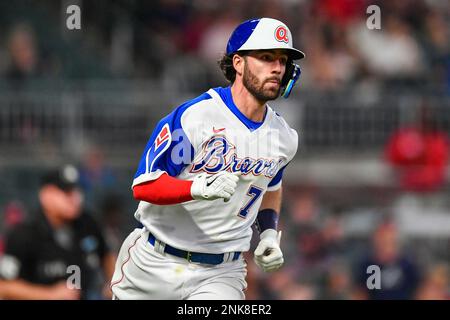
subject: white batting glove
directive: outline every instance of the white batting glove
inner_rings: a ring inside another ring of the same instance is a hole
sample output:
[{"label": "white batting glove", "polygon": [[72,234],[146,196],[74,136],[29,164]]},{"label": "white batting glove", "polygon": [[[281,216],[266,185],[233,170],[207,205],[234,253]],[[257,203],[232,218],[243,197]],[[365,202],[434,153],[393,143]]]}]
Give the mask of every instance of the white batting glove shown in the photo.
[{"label": "white batting glove", "polygon": [[194,199],[199,200],[213,200],[217,199],[222,198],[226,201],[228,201],[234,193],[239,179],[236,175],[226,171],[222,171],[218,173],[210,176],[205,173],[201,173],[194,178],[191,188],[191,194]]},{"label": "white batting glove", "polygon": [[280,248],[281,232],[280,230],[277,234],[277,231],[273,229],[268,229],[260,234],[260,241],[254,253],[254,260],[256,264],[260,267],[266,272],[270,272],[278,270],[283,264],[284,260],[282,252]]}]

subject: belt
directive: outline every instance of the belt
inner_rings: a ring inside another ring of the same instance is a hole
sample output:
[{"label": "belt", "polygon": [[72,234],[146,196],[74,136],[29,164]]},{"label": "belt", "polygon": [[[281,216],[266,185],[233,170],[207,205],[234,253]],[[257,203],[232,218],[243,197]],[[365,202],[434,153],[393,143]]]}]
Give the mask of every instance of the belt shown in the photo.
[{"label": "belt", "polygon": [[[182,250],[173,247],[166,244],[164,246],[164,252],[175,256],[183,258],[191,262],[201,263],[206,264],[217,265],[223,263],[225,259],[226,254],[228,258],[232,255],[232,262],[238,259],[241,253],[242,252],[235,252],[222,254],[218,254],[200,253]],[[155,246],[155,242],[158,241],[150,232],[148,239],[149,243]]]}]

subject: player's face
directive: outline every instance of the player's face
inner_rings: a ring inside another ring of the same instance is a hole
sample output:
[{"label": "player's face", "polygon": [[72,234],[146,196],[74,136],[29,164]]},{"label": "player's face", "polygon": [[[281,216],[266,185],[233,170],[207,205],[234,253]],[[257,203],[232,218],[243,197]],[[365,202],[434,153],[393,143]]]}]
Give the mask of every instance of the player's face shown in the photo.
[{"label": "player's face", "polygon": [[281,50],[261,50],[257,51],[254,51],[245,56],[245,62],[243,76],[243,84],[250,93],[257,99],[261,101],[267,101],[276,99],[280,93],[282,79],[285,72],[288,55]]}]

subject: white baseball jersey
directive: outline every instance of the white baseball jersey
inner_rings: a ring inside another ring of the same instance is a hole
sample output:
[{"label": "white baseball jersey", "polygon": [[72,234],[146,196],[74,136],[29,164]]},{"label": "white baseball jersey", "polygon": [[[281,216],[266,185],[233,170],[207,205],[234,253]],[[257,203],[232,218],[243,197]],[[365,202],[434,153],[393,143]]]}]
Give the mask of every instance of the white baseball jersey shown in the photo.
[{"label": "white baseball jersey", "polygon": [[253,224],[255,220],[264,194],[267,190],[274,191],[281,187],[282,173],[297,151],[298,135],[286,122],[283,118],[267,106],[264,119],[261,123],[252,121],[239,111],[233,101],[230,87],[223,88],[219,87],[210,90],[198,97],[179,106],[159,122],[151,136],[140,161],[132,186],[156,179],[165,172],[169,175],[184,180],[192,180],[198,174],[204,172],[211,174],[224,170],[236,173],[239,177],[236,190],[229,202],[219,199],[211,201],[203,200],[195,200],[173,205],[157,205],[141,201],[134,216],[158,239],[176,248],[195,252],[210,253],[222,253],[249,250]]}]

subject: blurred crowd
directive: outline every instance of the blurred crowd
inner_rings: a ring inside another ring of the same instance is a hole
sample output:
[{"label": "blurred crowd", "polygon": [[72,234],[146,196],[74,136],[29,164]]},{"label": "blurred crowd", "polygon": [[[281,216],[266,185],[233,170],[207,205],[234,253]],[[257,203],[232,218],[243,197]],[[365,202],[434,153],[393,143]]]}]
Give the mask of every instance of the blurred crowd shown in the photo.
[{"label": "blurred crowd", "polygon": [[[219,1],[195,0],[161,0],[152,2],[135,0],[131,1],[80,1],[82,16],[82,30],[69,32],[62,23],[63,2],[46,1],[18,3],[13,15],[7,4],[2,4],[0,9],[0,33],[2,39],[0,55],[0,73],[4,78],[15,81],[39,77],[84,79],[101,78],[139,78],[159,80],[170,90],[197,90],[224,83],[216,62],[225,51],[225,44],[234,27],[245,19],[264,16],[284,20],[292,31],[295,45],[306,52],[307,58],[300,63],[304,71],[302,82],[304,86],[319,90],[336,90],[350,86],[363,90],[408,86],[423,89],[434,85],[448,93],[450,86],[450,12],[449,3],[445,1],[417,0],[384,1],[350,0],[322,0],[318,1],[266,0],[251,1],[247,0]],[[381,29],[369,30],[366,25],[368,5],[378,5],[381,10]]]},{"label": "blurred crowd", "polygon": [[[380,300],[385,299],[415,299],[446,300],[450,299],[450,275],[448,249],[448,237],[441,252],[425,252],[432,249],[420,241],[415,242],[414,237],[405,233],[395,215],[387,212],[387,208],[376,207],[370,218],[358,218],[364,225],[354,228],[357,218],[350,219],[346,212],[349,208],[333,206],[332,202],[326,202],[317,188],[290,188],[286,201],[286,207],[282,214],[284,237],[282,245],[287,261],[283,269],[271,275],[263,274],[248,256],[250,288],[248,294],[249,299],[286,299],[290,300],[329,299],[333,300],[366,299]],[[379,289],[370,288],[373,271],[370,266],[380,267]],[[364,215],[363,210],[359,209],[357,215]],[[360,227],[362,233],[354,232]]]},{"label": "blurred crowd", "polygon": [[[221,1],[195,0],[119,1],[78,1],[82,11],[82,31],[68,31],[62,21],[65,16],[61,1],[21,1],[0,3],[0,85],[16,92],[29,85],[50,81],[107,79],[112,81],[126,79],[148,79],[160,82],[166,92],[200,92],[210,87],[226,84],[217,65],[231,32],[242,20],[264,16],[284,20],[293,33],[295,46],[306,52],[306,58],[301,63],[304,92],[311,90],[339,92],[347,88],[360,92],[361,100],[380,90],[390,90],[395,93],[402,87],[414,92],[431,90],[450,95],[450,2],[427,0],[372,1],[358,0],[241,0]],[[450,241],[447,232],[450,203],[444,203],[435,215],[428,205],[448,196],[446,170],[448,166],[448,147],[447,134],[436,129],[431,123],[419,119],[415,126],[409,126],[395,131],[385,145],[384,158],[394,171],[396,189],[382,188],[375,191],[362,187],[343,192],[344,188],[335,187],[326,194],[321,186],[287,184],[281,221],[282,243],[286,264],[283,269],[273,274],[264,274],[253,264],[251,252],[248,257],[248,299],[450,299]],[[90,208],[96,220],[100,221],[110,252],[117,252],[124,238],[135,225],[132,215],[137,204],[131,199],[130,180],[135,163],[125,172],[112,169],[99,146],[94,146],[77,161],[85,205]],[[0,202],[0,257],[5,247],[4,240],[11,230],[33,214],[32,201],[25,202],[13,196],[6,202]],[[372,3],[381,7],[381,30],[369,30],[366,25],[366,7]],[[421,220],[410,217],[414,210],[421,211],[415,217],[422,215],[436,218],[431,227],[443,238],[420,234]],[[381,290],[368,290],[367,283],[369,265],[378,265],[381,269]],[[349,201],[341,205],[346,196]]]}]

